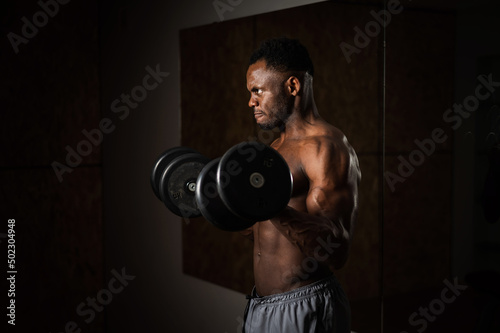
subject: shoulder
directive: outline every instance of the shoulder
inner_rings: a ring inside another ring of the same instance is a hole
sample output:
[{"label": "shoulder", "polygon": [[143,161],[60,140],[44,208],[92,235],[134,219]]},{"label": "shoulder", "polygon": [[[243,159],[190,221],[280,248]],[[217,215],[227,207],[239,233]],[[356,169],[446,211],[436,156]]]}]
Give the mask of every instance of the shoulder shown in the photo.
[{"label": "shoulder", "polygon": [[315,135],[305,138],[300,146],[300,157],[305,173],[309,178],[318,177],[322,178],[326,177],[330,178],[336,182],[346,182],[351,177],[358,178],[360,173],[358,160],[355,152],[343,132],[333,126],[329,126]]},{"label": "shoulder", "polygon": [[304,163],[313,163],[325,159],[329,162],[337,161],[342,164],[344,159],[349,158],[351,147],[347,140],[346,136],[338,129],[332,126],[330,126],[321,131],[319,131],[313,135],[304,138],[300,145],[300,153]]}]

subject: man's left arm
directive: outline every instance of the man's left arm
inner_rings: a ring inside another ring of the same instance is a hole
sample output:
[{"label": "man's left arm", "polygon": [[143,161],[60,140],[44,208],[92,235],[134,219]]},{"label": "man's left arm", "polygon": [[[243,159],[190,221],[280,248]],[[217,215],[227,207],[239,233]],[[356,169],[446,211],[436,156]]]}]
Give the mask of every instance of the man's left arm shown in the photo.
[{"label": "man's left arm", "polygon": [[347,259],[354,221],[357,214],[357,189],[360,178],[360,173],[357,158],[352,148],[330,144],[321,146],[316,150],[305,150],[302,157],[304,173],[309,180],[309,189],[306,200],[307,212],[299,211],[289,206],[277,216],[271,219],[272,224],[307,256],[318,260],[318,249],[327,247],[328,256],[322,260],[326,265],[331,266],[335,269],[341,268],[345,263]]}]

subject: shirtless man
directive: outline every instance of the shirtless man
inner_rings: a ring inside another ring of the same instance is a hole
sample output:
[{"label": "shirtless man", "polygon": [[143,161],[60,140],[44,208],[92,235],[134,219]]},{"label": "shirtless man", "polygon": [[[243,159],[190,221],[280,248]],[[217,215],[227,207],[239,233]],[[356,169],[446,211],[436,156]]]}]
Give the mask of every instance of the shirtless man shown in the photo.
[{"label": "shirtless man", "polygon": [[316,107],[313,95],[313,66],[307,51],[298,41],[285,38],[267,40],[252,54],[246,77],[250,96],[249,105],[253,110],[257,124],[264,129],[280,128],[280,137],[271,144],[287,161],[293,176],[293,193],[287,208],[270,220],[259,222],[241,233],[254,241],[254,269],[255,287],[249,300],[245,314],[244,332],[268,333],[273,332],[335,332],[350,333],[350,308],[344,292],[331,272],[343,266],[346,262],[358,206],[358,186],[361,176],[357,156],[342,132],[321,118]]}]

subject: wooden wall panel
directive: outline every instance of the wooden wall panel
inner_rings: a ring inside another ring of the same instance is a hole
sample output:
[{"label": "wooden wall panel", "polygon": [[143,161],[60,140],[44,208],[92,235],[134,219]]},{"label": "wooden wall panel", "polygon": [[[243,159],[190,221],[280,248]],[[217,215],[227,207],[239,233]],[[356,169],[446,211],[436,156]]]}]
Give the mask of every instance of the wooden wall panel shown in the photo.
[{"label": "wooden wall panel", "polygon": [[[443,120],[443,113],[453,105],[455,19],[453,13],[406,9],[393,18],[387,28],[386,91],[386,171],[398,174],[402,158],[417,164],[403,176],[404,182],[397,182],[393,189],[385,184],[384,225],[384,273],[383,277],[384,299],[384,323],[388,331],[401,331],[409,328],[409,316],[420,308],[427,306],[432,299],[438,297],[445,279],[450,279],[451,257],[452,199],[452,161],[453,131]],[[442,129],[447,138],[443,143],[435,143],[435,150],[428,156],[415,144],[415,140],[430,140],[432,131],[437,128]],[[457,327],[456,314],[452,318],[446,315],[430,327],[428,331],[437,332],[460,331],[463,327]],[[415,163],[417,154],[425,159]],[[456,305],[446,311],[456,311]],[[474,314],[469,308],[466,313]]]},{"label": "wooden wall panel", "polygon": [[[48,20],[46,25],[38,29],[38,33],[25,44],[21,43],[17,54],[6,37],[0,55],[1,68],[0,85],[4,102],[0,118],[3,129],[0,133],[0,146],[2,150],[0,157],[0,166],[34,166],[47,165],[56,160],[64,164],[67,152],[65,148],[68,145],[76,150],[76,146],[85,136],[80,132],[85,129],[90,130],[97,127],[100,116],[99,100],[97,8],[96,0],[84,5],[61,5],[56,15]],[[31,19],[32,15],[42,10],[36,2],[25,4],[12,2],[3,6],[2,14],[7,24],[2,31],[4,36],[11,32],[21,35],[22,22],[21,17],[25,16]],[[100,163],[101,146],[94,146],[90,155],[83,156],[81,164]],[[77,16],[82,18],[76,21]]]},{"label": "wooden wall panel", "polygon": [[455,23],[454,14],[406,9],[400,14],[394,16],[387,28],[387,58],[386,65],[387,83],[386,94],[387,98],[386,119],[386,152],[391,153],[405,151],[410,151],[416,148],[414,140],[428,138],[435,128],[441,128],[449,138],[445,142],[436,146],[437,150],[450,152],[452,145],[452,139],[453,131],[449,125],[443,121],[443,113],[453,105],[454,36],[455,30]]},{"label": "wooden wall panel", "polygon": [[245,140],[254,135],[256,128],[253,119],[253,112],[247,105],[249,96],[246,86],[246,69],[248,65],[248,58],[253,49],[252,36],[253,19],[241,19],[197,28],[184,30],[180,32],[181,54],[181,126],[182,144],[197,149],[205,155],[211,158],[220,156],[233,145]]},{"label": "wooden wall panel", "polygon": [[444,112],[453,105],[454,15],[449,13],[427,12],[408,9],[393,18],[387,29],[387,59],[386,73],[387,77],[386,140],[387,163],[386,170],[397,174],[401,161],[398,157],[410,160],[410,153],[414,157],[420,149],[413,140],[429,140],[434,129],[442,129],[447,138],[443,144],[435,144],[435,152],[428,157],[422,153],[425,159],[421,164],[414,167],[415,170],[405,177],[406,181],[395,184],[394,192],[387,186],[385,207],[384,276],[385,293],[389,295],[441,284],[450,271],[452,153],[450,148],[453,141],[453,130],[442,119]]},{"label": "wooden wall panel", "polygon": [[[249,56],[253,49],[252,36],[253,19],[242,19],[180,31],[181,61],[181,122],[182,145],[192,147],[210,158],[220,157],[233,145],[257,135],[257,130],[253,118],[253,113],[247,104],[249,96],[246,86],[246,72]],[[249,294],[253,283],[252,242],[243,238],[240,234],[220,231],[201,217],[183,224],[183,269],[186,273],[223,286]]]},{"label": "wooden wall panel", "polygon": [[[37,33],[19,45],[17,54],[6,37],[9,32],[22,36],[23,17],[32,22],[34,14],[43,21],[44,13],[38,1],[3,1],[0,6],[1,33],[4,37],[0,54],[0,80],[2,109],[0,113],[0,184],[0,207],[2,226],[0,234],[7,230],[7,219],[15,219],[17,276],[16,285],[16,330],[20,332],[42,331],[47,332],[65,331],[66,322],[73,321],[84,331],[104,332],[104,315],[99,313],[89,325],[76,312],[76,307],[104,287],[103,259],[101,146],[95,146],[71,172],[64,172],[61,183],[50,165],[54,161],[66,164],[66,145],[76,150],[79,142],[86,139],[81,130],[98,128],[101,115],[99,103],[98,1],[74,2],[58,5],[57,13],[47,17],[45,24],[39,24]],[[5,239],[0,239],[2,251],[7,248]]]},{"label": "wooden wall panel", "polygon": [[104,317],[98,315],[88,324],[84,322],[88,315],[81,317],[76,314],[76,307],[88,297],[95,297],[96,293],[105,286],[103,280],[102,204],[101,171],[98,167],[77,168],[69,178],[60,184],[50,168],[4,170],[0,172],[2,212],[2,218],[15,218],[16,246],[16,267],[18,272],[16,282],[17,328],[22,331],[63,331],[67,321],[75,321],[80,328],[97,332],[103,332]]}]

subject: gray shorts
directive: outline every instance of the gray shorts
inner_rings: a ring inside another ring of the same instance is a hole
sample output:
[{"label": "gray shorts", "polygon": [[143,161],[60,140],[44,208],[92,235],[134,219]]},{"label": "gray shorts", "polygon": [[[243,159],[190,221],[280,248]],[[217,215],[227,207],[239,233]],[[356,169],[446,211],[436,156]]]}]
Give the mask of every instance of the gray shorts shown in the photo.
[{"label": "gray shorts", "polygon": [[308,285],[283,293],[262,297],[257,296],[254,288],[252,295],[248,296],[249,300],[245,312],[243,333],[303,333],[307,332],[322,333],[350,333],[350,306],[342,288],[333,275]]}]

